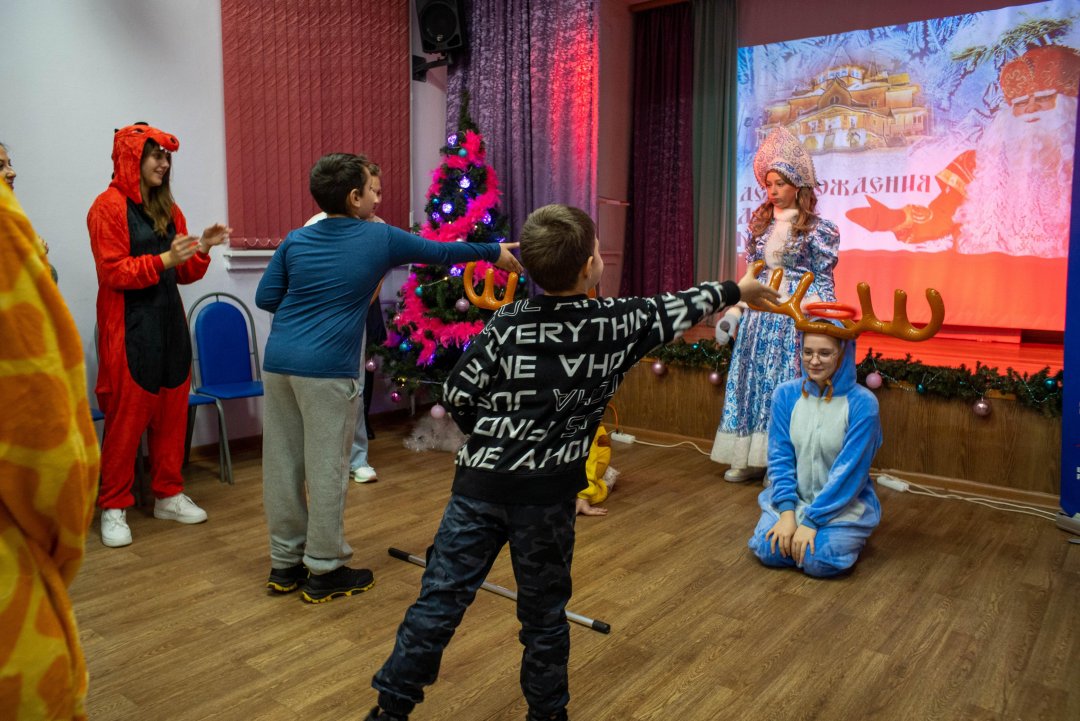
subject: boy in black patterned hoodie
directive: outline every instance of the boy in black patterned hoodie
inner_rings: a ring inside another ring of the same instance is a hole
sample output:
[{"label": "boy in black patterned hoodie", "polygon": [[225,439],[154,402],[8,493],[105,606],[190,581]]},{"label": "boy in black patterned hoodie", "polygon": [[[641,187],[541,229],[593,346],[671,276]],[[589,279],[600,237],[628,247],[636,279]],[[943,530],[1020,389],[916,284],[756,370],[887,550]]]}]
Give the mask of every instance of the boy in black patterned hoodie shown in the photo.
[{"label": "boy in black patterned hoodie", "polygon": [[516,581],[522,645],[521,687],[529,705],[529,721],[567,719],[569,634],[565,608],[570,597],[576,494],[587,486],[585,466],[590,445],[607,404],[627,372],[654,347],[670,341],[705,316],[742,300],[776,299],[776,292],[747,275],[739,282],[705,282],[680,293],[667,293],[650,298],[590,299],[586,293],[598,283],[604,268],[592,219],[580,209],[550,204],[531,213],[520,235],[521,261],[535,283],[546,293],[501,307],[469,346],[446,381],[445,398],[453,418],[469,438],[457,455],[453,492],[430,553],[419,596],[399,628],[393,653],[373,680],[379,703],[367,719],[403,720],[423,698],[423,687],[436,681],[442,653],[504,544],[509,543]]}]

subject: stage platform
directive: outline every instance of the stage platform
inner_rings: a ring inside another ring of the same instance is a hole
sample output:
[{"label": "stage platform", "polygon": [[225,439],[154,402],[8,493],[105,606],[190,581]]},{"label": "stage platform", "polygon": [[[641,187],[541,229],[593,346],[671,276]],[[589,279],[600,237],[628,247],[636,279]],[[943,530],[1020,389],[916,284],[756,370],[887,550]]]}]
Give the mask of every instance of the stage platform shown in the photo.
[{"label": "stage platform", "polygon": [[[923,342],[913,343],[874,333],[864,333],[857,342],[860,362],[869,348],[887,358],[902,359],[909,354],[916,360],[928,365],[955,367],[963,364],[972,369],[978,361],[989,367],[995,367],[1002,374],[1010,367],[1021,373],[1034,374],[1049,366],[1052,375],[1063,368],[1063,344],[974,340],[945,337],[935,337]],[[701,324],[688,331],[685,337],[688,341],[715,337],[712,326]]]},{"label": "stage platform", "polygon": [[[1057,507],[1060,483],[1061,421],[1010,399],[991,398],[992,413],[986,417],[976,416],[968,402],[921,396],[910,389],[888,386],[875,392],[880,404],[884,443],[874,460],[875,468],[924,484]],[[651,360],[642,361],[628,374],[612,401],[622,428],[647,440],[693,439],[708,452],[724,405],[723,385],[709,384],[707,369],[672,366],[660,378],[651,372]],[[1004,373],[1009,366],[1020,372],[1035,373],[1048,366],[1054,371],[1061,369],[1063,353],[1061,345],[995,343],[937,338],[923,343],[908,343],[866,333],[860,340],[860,357],[869,346],[889,358],[904,358],[907,353],[925,364],[955,367],[963,363],[973,368],[977,360]],[[688,341],[712,336],[712,328],[701,324],[686,335]],[[717,479],[725,467],[717,465]],[[605,421],[615,421],[610,412]]]},{"label": "stage platform", "polygon": [[912,343],[873,333],[866,333],[857,341],[861,357],[870,348],[888,358],[902,359],[909,354],[916,360],[928,365],[955,367],[963,364],[972,369],[978,361],[987,366],[997,368],[1002,374],[1011,366],[1016,372],[1034,374],[1048,367],[1052,375],[1063,368],[1063,344],[1017,343],[990,341],[979,341],[944,338],[935,338],[919,343]]}]

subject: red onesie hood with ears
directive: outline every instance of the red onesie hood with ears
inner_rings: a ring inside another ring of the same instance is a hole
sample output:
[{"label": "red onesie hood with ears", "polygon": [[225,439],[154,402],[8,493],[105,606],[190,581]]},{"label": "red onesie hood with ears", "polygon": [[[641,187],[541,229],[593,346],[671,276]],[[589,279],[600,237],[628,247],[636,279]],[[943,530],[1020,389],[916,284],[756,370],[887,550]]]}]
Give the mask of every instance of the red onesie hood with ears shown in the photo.
[{"label": "red onesie hood with ears", "polygon": [[[115,166],[111,186],[116,188],[125,196],[138,204],[142,203],[140,186],[142,154],[147,141],[152,140],[168,152],[175,152],[179,147],[179,140],[173,135],[145,124],[134,124],[115,130],[112,158]],[[171,172],[171,168],[166,175],[166,182]]]}]

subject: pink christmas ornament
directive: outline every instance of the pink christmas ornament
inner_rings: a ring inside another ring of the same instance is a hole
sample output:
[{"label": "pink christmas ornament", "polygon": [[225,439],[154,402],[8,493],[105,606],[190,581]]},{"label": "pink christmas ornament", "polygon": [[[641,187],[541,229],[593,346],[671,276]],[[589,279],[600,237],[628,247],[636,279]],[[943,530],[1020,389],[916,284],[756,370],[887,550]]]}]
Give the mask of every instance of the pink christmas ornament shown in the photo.
[{"label": "pink christmas ornament", "polygon": [[436,419],[440,419],[444,418],[447,412],[445,407],[439,404],[436,404],[431,407],[430,412],[431,416]]},{"label": "pink christmas ornament", "polygon": [[374,372],[378,370],[378,364],[375,358],[371,358],[366,361],[365,365],[365,369],[369,372]]},{"label": "pink christmas ornament", "polygon": [[722,375],[718,371],[714,371],[709,374],[708,379],[711,384],[715,386],[721,384],[723,380]]},{"label": "pink christmas ornament", "polygon": [[653,363],[652,367],[652,371],[655,375],[660,376],[664,375],[666,371],[666,367],[662,361],[658,360]]},{"label": "pink christmas ornament", "polygon": [[866,386],[871,389],[877,389],[881,387],[883,382],[882,376],[877,372],[875,371],[868,374],[866,378]]},{"label": "pink christmas ornament", "polygon": [[390,399],[393,403],[397,404],[401,402],[403,398],[402,394],[398,391],[395,390],[390,393]]},{"label": "pink christmas ornament", "polygon": [[455,305],[455,309],[460,313],[465,313],[468,311],[471,304],[467,298],[461,298],[456,301]]},{"label": "pink christmas ornament", "polygon": [[973,404],[973,411],[977,416],[986,417],[990,415],[992,409],[989,401],[984,398],[981,398]]}]

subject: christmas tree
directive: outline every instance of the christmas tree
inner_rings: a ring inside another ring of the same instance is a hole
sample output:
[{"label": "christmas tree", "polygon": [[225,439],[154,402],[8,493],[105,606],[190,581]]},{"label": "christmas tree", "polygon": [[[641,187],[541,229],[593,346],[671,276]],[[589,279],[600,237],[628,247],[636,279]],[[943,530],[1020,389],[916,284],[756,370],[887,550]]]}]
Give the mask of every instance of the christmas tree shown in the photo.
[{"label": "christmas tree", "polygon": [[[436,401],[441,400],[443,383],[469,342],[483,327],[491,312],[474,306],[466,296],[462,264],[453,266],[414,265],[408,278],[399,291],[399,305],[388,317],[388,340],[376,351],[382,360],[383,370],[393,389],[391,399],[398,401],[426,386]],[[463,108],[459,131],[450,134],[441,152],[444,162],[434,171],[425,209],[427,220],[419,230],[421,237],[441,242],[505,242],[508,236],[508,219],[498,208],[500,194],[494,169],[486,163],[485,146],[477,128]],[[504,299],[508,273],[494,268],[495,298]],[[482,261],[476,263],[474,277],[482,284],[490,264]],[[526,296],[525,283],[517,285],[514,299]]]}]

